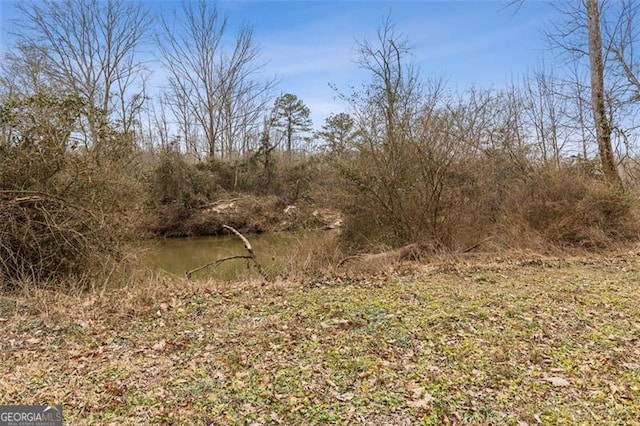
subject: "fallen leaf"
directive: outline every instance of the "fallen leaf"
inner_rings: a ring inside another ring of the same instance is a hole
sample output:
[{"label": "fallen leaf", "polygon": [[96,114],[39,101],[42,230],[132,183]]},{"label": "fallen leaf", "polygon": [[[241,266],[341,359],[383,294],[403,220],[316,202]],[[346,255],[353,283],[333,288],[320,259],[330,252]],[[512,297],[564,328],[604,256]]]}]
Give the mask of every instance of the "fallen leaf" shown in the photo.
[{"label": "fallen leaf", "polygon": [[245,415],[246,414],[252,414],[256,412],[257,411],[255,407],[248,403],[244,403],[242,406]]},{"label": "fallen leaf", "polygon": [[552,384],[555,387],[562,387],[569,386],[570,382],[566,379],[561,377],[546,377],[542,379]]},{"label": "fallen leaf", "polygon": [[407,390],[408,390],[413,393],[412,394],[412,399],[414,400],[419,399],[422,395],[424,391],[424,388],[415,383],[412,383],[407,386]]},{"label": "fallen leaf", "polygon": [[352,400],[354,398],[354,394],[350,392],[346,392],[346,393],[336,395],[335,397],[340,401],[344,402]]},{"label": "fallen leaf", "polygon": [[166,341],[164,339],[162,340],[153,345],[153,350],[158,351],[162,351],[165,349],[166,345]]},{"label": "fallen leaf", "polygon": [[407,402],[407,406],[411,408],[426,408],[432,404],[435,400],[435,398],[426,392],[423,397],[421,399],[410,401]]},{"label": "fallen leaf", "polygon": [[613,394],[618,393],[620,390],[620,388],[613,383],[609,382],[609,386],[612,393]]},{"label": "fallen leaf", "polygon": [[270,419],[279,424],[283,424],[283,420],[274,412],[273,411],[270,415]]}]

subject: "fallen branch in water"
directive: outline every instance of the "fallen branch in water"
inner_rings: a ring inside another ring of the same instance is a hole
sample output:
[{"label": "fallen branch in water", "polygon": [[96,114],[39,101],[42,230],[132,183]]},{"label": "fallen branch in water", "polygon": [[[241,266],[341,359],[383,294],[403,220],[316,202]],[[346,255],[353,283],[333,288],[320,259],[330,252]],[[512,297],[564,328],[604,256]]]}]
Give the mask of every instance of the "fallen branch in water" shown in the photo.
[{"label": "fallen branch in water", "polygon": [[251,259],[251,257],[249,256],[231,256],[213,261],[192,270],[184,272],[187,279],[191,278],[192,274],[201,270],[212,266],[216,266],[219,264],[229,260],[238,259]]},{"label": "fallen branch in water", "polygon": [[248,254],[248,255],[240,256],[242,255],[228,257],[216,260],[194,269],[190,271],[186,271],[185,275],[187,279],[190,279],[193,273],[212,266],[216,266],[226,261],[236,259],[243,259],[252,260],[256,267],[259,273],[267,282],[270,281],[266,275],[260,263],[259,263],[251,245],[247,238],[235,229],[227,225],[223,225],[223,228],[228,229],[239,237],[242,241]]}]

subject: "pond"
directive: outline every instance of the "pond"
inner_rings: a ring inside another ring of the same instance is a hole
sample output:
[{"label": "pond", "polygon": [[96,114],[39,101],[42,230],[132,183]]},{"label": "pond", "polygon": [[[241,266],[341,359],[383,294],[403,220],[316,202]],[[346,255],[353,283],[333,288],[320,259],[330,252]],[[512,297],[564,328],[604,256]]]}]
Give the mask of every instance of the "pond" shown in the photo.
[{"label": "pond", "polygon": [[[157,240],[145,243],[143,247],[143,263],[154,270],[167,272],[182,277],[186,272],[219,259],[234,256],[243,256],[247,254],[242,241],[236,235],[227,235],[191,238],[181,238]],[[262,266],[268,269],[276,269],[289,260],[300,250],[312,247],[322,241],[334,238],[336,232],[330,231],[308,231],[295,233],[285,232],[253,235],[249,234],[245,235],[252,245],[258,260]],[[247,261],[243,259],[232,259],[212,267],[204,269],[193,274],[192,279],[211,278],[226,280],[231,280],[258,275],[252,264],[250,273],[247,268]]]}]

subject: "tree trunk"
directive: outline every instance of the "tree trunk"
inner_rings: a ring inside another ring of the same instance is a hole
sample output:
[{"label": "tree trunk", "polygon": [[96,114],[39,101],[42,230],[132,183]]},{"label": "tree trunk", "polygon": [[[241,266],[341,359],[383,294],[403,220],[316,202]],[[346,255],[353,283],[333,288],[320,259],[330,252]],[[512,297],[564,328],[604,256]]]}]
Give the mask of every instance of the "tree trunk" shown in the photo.
[{"label": "tree trunk", "polygon": [[602,53],[602,43],[599,20],[600,14],[597,0],[586,0],[587,18],[589,45],[590,70],[591,84],[591,99],[599,153],[606,182],[611,186],[615,188],[622,189],[622,182],[613,153],[611,141],[611,134],[612,130],[607,119],[605,107],[604,88],[604,67]]},{"label": "tree trunk", "polygon": [[291,159],[292,146],[293,128],[292,122],[293,118],[289,117],[287,119],[287,150],[288,158]]}]

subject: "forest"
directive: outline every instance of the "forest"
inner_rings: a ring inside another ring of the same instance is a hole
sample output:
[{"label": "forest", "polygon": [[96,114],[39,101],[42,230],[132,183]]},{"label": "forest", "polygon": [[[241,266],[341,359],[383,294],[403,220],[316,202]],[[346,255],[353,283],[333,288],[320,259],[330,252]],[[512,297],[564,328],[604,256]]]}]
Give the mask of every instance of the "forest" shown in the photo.
[{"label": "forest", "polygon": [[[0,65],[0,327],[3,331],[0,383],[0,404],[60,402],[74,424],[539,424],[632,424],[640,416],[639,313],[637,307],[640,252],[638,125],[640,106],[640,63],[633,50],[638,46],[637,1],[569,1],[556,4],[558,20],[544,30],[557,62],[542,64],[503,89],[471,87],[455,92],[439,76],[425,76],[412,61],[411,44],[389,12],[371,38],[353,42],[356,69],[368,75],[366,84],[335,95],[346,107],[315,124],[304,100],[265,73],[259,44],[249,23],[233,29],[221,4],[204,0],[175,4],[176,10],[153,14],[146,3],[109,0],[45,0],[18,2],[13,40]],[[239,281],[200,280],[159,273],[143,265],[140,242],[230,234],[240,235],[253,263],[273,255],[250,249],[255,234],[323,230],[332,233],[288,254],[286,262]],[[161,91],[151,89],[152,68],[164,78]],[[504,2],[517,14],[522,1]]]}]

